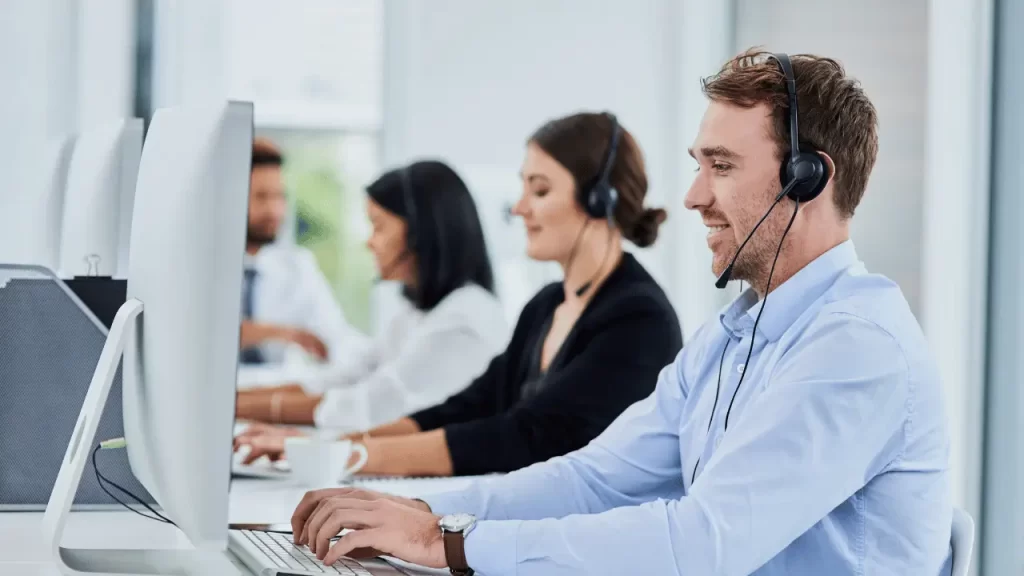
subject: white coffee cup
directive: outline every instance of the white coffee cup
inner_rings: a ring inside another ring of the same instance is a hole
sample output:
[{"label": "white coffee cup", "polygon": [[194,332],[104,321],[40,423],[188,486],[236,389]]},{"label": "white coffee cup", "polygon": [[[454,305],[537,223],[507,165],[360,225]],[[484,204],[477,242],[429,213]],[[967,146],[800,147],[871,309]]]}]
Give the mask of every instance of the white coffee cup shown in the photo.
[{"label": "white coffee cup", "polygon": [[[290,465],[293,477],[301,484],[307,487],[316,488],[335,486],[345,481],[365,466],[368,456],[365,446],[348,440],[304,437],[288,437],[285,441],[285,457]],[[358,453],[358,460],[350,466],[349,464],[353,451]]]}]

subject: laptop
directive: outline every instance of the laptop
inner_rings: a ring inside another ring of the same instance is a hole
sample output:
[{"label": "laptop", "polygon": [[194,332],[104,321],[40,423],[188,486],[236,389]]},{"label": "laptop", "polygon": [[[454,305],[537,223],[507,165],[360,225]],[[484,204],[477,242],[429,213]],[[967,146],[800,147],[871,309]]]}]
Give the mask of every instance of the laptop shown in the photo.
[{"label": "laptop", "polygon": [[232,525],[229,534],[229,550],[250,570],[258,576],[310,576],[314,575],[373,576],[425,576],[450,574],[450,570],[422,568],[393,559],[378,558],[367,560],[342,559],[329,566],[325,565],[305,546],[296,546],[292,541],[291,527],[286,525]]}]

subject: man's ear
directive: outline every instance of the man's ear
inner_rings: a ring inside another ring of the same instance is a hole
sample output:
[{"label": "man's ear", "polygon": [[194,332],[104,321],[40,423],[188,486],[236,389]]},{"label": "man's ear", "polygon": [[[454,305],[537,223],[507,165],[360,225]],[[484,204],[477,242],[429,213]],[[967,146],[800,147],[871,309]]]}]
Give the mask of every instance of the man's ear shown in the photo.
[{"label": "man's ear", "polygon": [[820,151],[816,152],[823,158],[828,175],[829,184],[835,177],[835,164],[833,160],[827,153]]}]

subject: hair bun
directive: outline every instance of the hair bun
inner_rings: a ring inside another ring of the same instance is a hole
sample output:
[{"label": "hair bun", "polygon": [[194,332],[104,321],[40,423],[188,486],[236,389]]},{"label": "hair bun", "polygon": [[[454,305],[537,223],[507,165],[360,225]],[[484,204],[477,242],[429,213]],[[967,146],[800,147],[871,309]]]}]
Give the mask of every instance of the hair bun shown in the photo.
[{"label": "hair bun", "polygon": [[659,208],[653,209],[645,209],[630,231],[628,239],[640,247],[647,247],[653,244],[657,238],[660,225],[667,219],[667,214],[666,210]]}]

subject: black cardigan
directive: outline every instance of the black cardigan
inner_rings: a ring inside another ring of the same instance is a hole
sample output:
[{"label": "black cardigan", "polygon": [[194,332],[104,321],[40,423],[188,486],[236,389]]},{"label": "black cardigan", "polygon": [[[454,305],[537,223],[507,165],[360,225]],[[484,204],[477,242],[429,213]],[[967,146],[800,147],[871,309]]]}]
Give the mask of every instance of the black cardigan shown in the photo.
[{"label": "black cardigan", "polygon": [[583,447],[598,435],[629,406],[653,393],[660,369],[671,363],[683,344],[678,318],[661,288],[633,256],[625,252],[619,265],[599,288],[555,355],[539,391],[523,399],[522,388],[531,371],[530,366],[556,307],[565,300],[562,282],[547,285],[523,308],[507,350],[492,360],[486,371],[461,392],[441,404],[410,415],[423,431],[444,427],[456,476],[513,471]]}]

